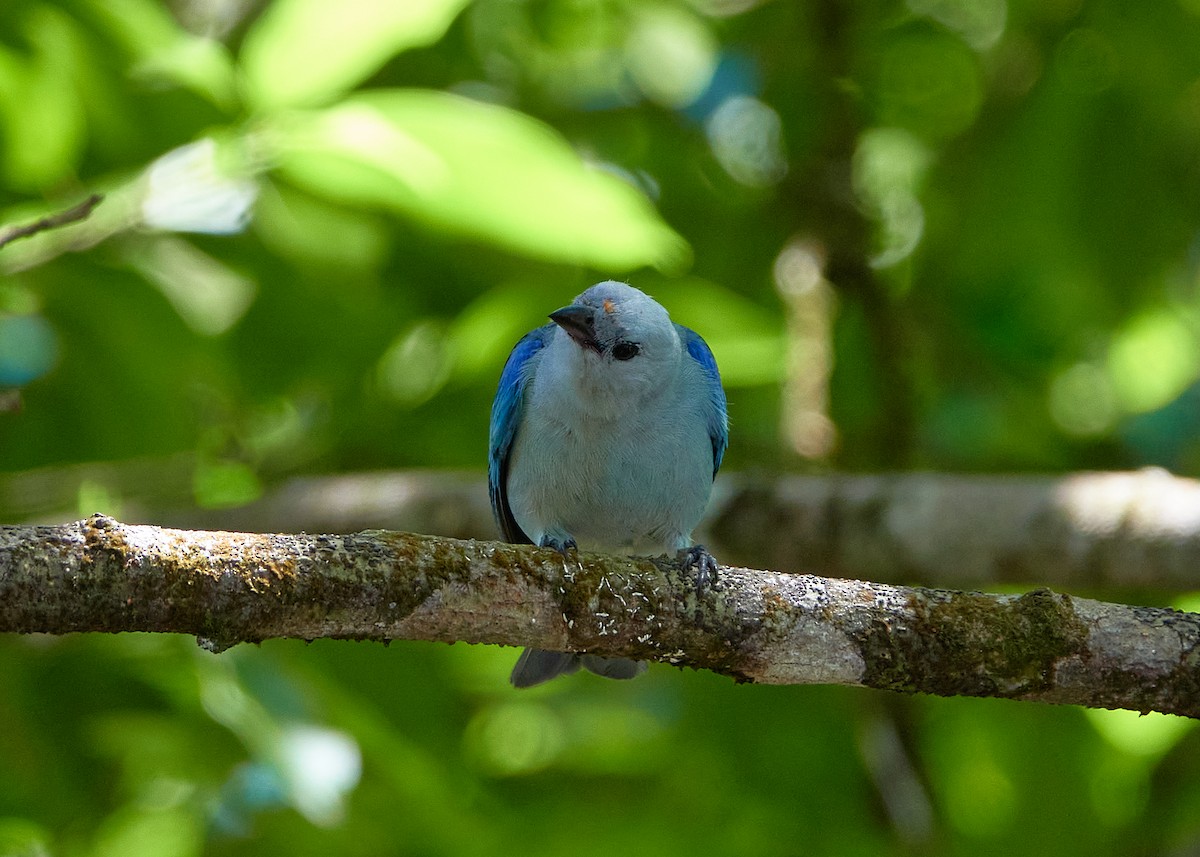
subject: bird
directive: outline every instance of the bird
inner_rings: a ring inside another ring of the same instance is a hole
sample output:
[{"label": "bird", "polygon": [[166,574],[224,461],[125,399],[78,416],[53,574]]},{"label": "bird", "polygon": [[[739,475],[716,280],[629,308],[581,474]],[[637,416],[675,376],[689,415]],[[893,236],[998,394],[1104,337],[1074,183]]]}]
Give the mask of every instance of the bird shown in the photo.
[{"label": "bird", "polygon": [[[703,546],[692,543],[692,533],[704,513],[728,443],[727,401],[713,353],[698,332],[672,322],[666,308],[632,285],[610,280],[589,287],[569,305],[548,314],[550,322],[526,334],[513,348],[502,371],[491,411],[488,467],[491,508],[505,540],[555,549],[565,557],[578,549],[624,554],[677,553],[685,567],[696,569],[698,588],[715,582],[717,562]],[[530,687],[582,668],[609,678],[630,679],[646,671],[644,661],[527,648],[518,659],[509,681],[517,688]]]}]

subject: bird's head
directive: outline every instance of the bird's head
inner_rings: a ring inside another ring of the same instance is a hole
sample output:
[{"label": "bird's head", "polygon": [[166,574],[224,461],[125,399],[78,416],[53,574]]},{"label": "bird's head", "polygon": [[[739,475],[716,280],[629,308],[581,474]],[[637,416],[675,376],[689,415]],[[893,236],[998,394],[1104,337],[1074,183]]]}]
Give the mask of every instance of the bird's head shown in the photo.
[{"label": "bird's head", "polygon": [[680,344],[677,332],[665,308],[643,292],[624,283],[606,281],[593,286],[578,296],[571,305],[551,313],[549,318],[561,328],[560,339],[569,339],[571,357],[576,381],[585,392],[635,396],[652,391],[670,378],[680,359]]}]

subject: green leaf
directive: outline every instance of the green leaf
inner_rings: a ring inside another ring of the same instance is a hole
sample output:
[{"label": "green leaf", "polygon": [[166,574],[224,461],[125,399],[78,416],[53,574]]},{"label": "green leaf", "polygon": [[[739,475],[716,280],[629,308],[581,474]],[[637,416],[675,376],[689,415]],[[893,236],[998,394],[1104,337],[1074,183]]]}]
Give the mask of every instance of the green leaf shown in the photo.
[{"label": "green leaf", "polygon": [[295,260],[303,265],[337,269],[344,274],[374,270],[380,266],[389,249],[390,235],[388,226],[382,217],[338,206],[299,191],[283,183],[264,183],[263,191],[255,205],[254,228],[266,245],[282,258]]},{"label": "green leaf", "polygon": [[201,853],[203,840],[202,826],[195,813],[185,808],[162,809],[137,807],[132,804],[122,808],[106,819],[100,830],[92,853],[98,857],[184,857],[192,857]]},{"label": "green leaf", "polygon": [[250,103],[263,109],[323,104],[362,82],[400,50],[436,42],[469,0],[345,0],[335,3],[325,0],[276,0],[248,33],[241,57]]},{"label": "green leaf", "polygon": [[292,180],[318,194],[348,204],[379,207],[409,215],[446,230],[482,238],[528,256],[619,271],[645,265],[677,269],[687,262],[689,249],[683,239],[660,219],[650,202],[630,184],[610,172],[589,166],[553,129],[519,112],[441,92],[414,90],[392,90],[359,95],[329,110],[312,113],[293,124],[280,156],[282,170]]},{"label": "green leaf", "polygon": [[0,51],[0,130],[4,131],[5,155],[1,166],[10,186],[25,191],[41,191],[63,181],[74,169],[85,146],[87,133],[84,109],[72,80],[86,63],[80,52],[81,40],[76,22],[63,13],[50,7],[37,7],[25,22],[25,36],[36,49],[26,62],[16,52]]},{"label": "green leaf", "polygon": [[132,58],[131,76],[154,83],[167,82],[187,88],[223,109],[231,109],[235,102],[235,78],[232,60],[225,46],[215,39],[191,34],[178,23],[167,7],[155,0],[87,0],[91,13]]}]

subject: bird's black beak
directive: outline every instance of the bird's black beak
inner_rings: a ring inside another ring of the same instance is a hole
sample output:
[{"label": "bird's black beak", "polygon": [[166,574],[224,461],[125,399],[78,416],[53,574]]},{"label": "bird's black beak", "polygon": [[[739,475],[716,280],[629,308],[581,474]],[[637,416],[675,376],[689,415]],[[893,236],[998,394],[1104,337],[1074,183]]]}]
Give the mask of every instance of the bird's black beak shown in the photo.
[{"label": "bird's black beak", "polygon": [[586,349],[599,353],[603,350],[595,335],[595,309],[581,305],[571,305],[549,314],[549,318],[563,329],[577,344]]}]

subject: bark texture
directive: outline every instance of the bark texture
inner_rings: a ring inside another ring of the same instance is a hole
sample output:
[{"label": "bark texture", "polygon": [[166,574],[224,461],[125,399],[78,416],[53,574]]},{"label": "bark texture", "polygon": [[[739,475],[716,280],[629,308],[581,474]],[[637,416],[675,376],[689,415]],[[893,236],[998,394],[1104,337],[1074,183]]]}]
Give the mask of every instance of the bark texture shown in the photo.
[{"label": "bark texture", "polygon": [[383,531],[341,535],[271,535],[190,531],[126,525],[99,514],[84,521],[54,526],[0,528],[0,632],[152,631],[193,634],[212,651],[273,637],[486,642],[626,656],[713,670],[745,683],[840,683],[907,692],[1001,697],[1200,716],[1200,614],[1099,602],[1040,589],[1017,596],[927,589],[735,568],[721,568],[719,588],[697,593],[693,577],[665,559],[635,559],[581,553],[576,562],[539,548]]}]

